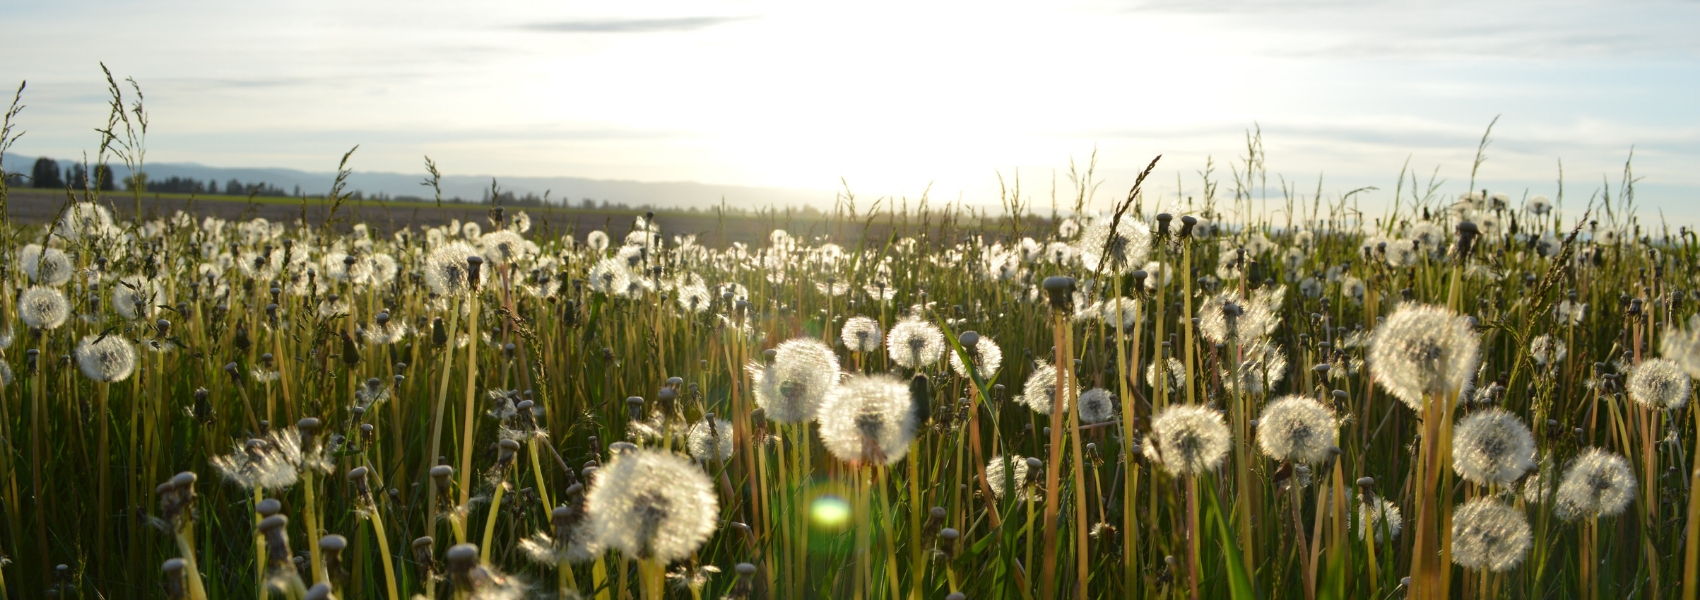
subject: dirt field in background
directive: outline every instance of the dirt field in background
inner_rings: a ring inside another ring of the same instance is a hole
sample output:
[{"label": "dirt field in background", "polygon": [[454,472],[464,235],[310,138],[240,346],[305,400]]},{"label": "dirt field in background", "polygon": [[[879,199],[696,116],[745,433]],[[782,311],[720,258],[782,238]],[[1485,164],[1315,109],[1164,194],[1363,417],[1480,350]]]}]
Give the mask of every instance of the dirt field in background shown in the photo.
[{"label": "dirt field in background", "polygon": [[[769,231],[777,227],[799,236],[828,235],[840,244],[851,244],[865,235],[862,223],[834,223],[818,215],[786,214],[730,215],[723,218],[712,213],[658,212],[654,219],[666,236],[697,234],[699,243],[718,248],[734,242],[765,245]],[[336,214],[337,227],[344,228],[362,221],[378,232],[390,232],[409,226],[442,225],[454,219],[475,220],[488,227],[489,206],[445,204],[440,208],[431,205],[362,203],[343,205]],[[141,210],[145,218],[164,217],[180,210],[199,216],[215,216],[234,220],[261,217],[271,220],[293,221],[302,215],[301,205],[250,201],[233,197],[215,197],[192,200],[174,197],[143,197]],[[584,235],[593,230],[604,230],[617,237],[629,231],[640,210],[596,210],[555,207],[510,207],[508,211],[524,210],[532,217],[534,235],[571,231],[582,241]],[[18,224],[40,224],[56,218],[66,203],[64,192],[31,189],[11,189],[7,216]],[[114,210],[115,216],[127,220],[135,211],[133,198],[120,192],[103,197],[102,202]],[[871,243],[883,243],[893,230],[880,219],[865,232]],[[329,216],[330,206],[320,203],[309,203],[306,214],[309,223],[322,223]],[[941,227],[936,221],[930,228],[933,234],[954,240],[970,232],[960,227]],[[899,226],[899,236],[919,233],[919,226]]]}]

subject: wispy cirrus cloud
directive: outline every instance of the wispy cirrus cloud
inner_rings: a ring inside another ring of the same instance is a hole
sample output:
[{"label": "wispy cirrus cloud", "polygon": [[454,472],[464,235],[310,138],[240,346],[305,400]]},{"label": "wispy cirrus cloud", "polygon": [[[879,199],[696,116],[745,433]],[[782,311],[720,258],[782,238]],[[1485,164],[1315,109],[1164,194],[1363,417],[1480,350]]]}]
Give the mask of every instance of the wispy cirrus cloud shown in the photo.
[{"label": "wispy cirrus cloud", "polygon": [[748,17],[706,16],[689,17],[590,19],[545,21],[518,25],[519,29],[536,32],[553,33],[655,33],[693,31],[715,27],[748,19]]}]

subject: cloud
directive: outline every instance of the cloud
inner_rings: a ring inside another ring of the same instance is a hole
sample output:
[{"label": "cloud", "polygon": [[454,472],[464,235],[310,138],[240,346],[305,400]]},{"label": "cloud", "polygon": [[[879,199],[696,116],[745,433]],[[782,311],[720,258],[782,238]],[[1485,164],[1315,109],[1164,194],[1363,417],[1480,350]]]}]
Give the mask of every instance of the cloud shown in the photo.
[{"label": "cloud", "polygon": [[538,32],[555,33],[652,33],[694,31],[718,26],[742,20],[746,17],[697,16],[693,17],[620,19],[593,19],[538,22],[521,25],[520,29]]}]

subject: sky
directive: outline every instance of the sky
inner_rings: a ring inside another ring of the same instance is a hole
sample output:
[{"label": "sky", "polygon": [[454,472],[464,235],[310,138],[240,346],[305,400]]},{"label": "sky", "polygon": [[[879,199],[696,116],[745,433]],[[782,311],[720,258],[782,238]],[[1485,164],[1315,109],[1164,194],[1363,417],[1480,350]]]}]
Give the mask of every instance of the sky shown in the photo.
[{"label": "sky", "polygon": [[1148,197],[1197,196],[1208,159],[1227,190],[1250,128],[1261,129],[1272,197],[1286,184],[1310,196],[1321,178],[1325,199],[1368,185],[1359,202],[1386,205],[1405,165],[1449,196],[1465,192],[1478,143],[1489,122],[1498,117],[1477,185],[1513,196],[1557,195],[1562,160],[1565,208],[1576,211],[1607,184],[1615,194],[1631,151],[1643,218],[1700,224],[1700,18],[1700,2],[1121,1],[1049,2],[618,2],[310,1],[279,3],[114,0],[0,3],[0,88],[28,80],[17,154],[71,158],[95,151],[108,102],[99,63],[141,83],[149,113],[148,161],[329,171],[357,143],[356,170],[420,173],[427,154],[447,173],[701,182],[857,192],[996,205],[1001,181],[1047,206],[1053,180],[1066,189],[1068,165],[1098,156],[1099,209],[1125,194],[1136,173],[1160,153]]}]

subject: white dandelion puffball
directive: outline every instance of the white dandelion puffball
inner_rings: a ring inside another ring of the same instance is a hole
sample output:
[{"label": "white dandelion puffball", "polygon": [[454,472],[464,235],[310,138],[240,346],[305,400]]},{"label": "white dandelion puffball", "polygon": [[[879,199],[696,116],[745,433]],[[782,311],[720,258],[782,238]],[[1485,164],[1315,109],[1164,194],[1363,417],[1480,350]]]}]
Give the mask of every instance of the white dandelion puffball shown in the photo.
[{"label": "white dandelion puffball", "polygon": [[1165,393],[1172,394],[1185,388],[1187,380],[1185,366],[1178,358],[1168,357],[1162,361],[1163,368],[1162,373],[1167,376],[1159,380],[1158,362],[1154,361],[1146,366],[1145,376],[1147,384],[1154,390],[1162,383]]},{"label": "white dandelion puffball", "polygon": [[711,420],[706,419],[693,425],[687,434],[687,447],[690,454],[694,459],[705,462],[730,460],[734,451],[733,424],[725,419],[715,418]]},{"label": "white dandelion puffball", "polygon": [[[964,347],[963,350],[970,355],[975,372],[984,378],[989,377],[998,371],[1001,367],[1003,359],[1003,353],[998,344],[988,336],[980,335],[978,341],[971,347]],[[953,371],[960,377],[968,378],[968,371],[967,366],[956,352],[950,351],[948,355],[948,361]]]},{"label": "white dandelion puffball", "polygon": [[908,383],[890,375],[854,376],[847,378],[836,387],[821,406],[818,417],[820,438],[824,446],[836,457],[845,462],[863,464],[894,464],[902,459],[915,435],[913,403]]},{"label": "white dandelion puffball", "polygon": [[156,313],[161,300],[161,289],[158,282],[140,275],[130,275],[118,279],[111,286],[111,301],[114,309],[123,319],[134,320],[152,317]]},{"label": "white dandelion puffball", "polygon": [[593,290],[608,295],[619,295],[624,293],[629,287],[633,278],[632,274],[623,261],[612,258],[607,258],[599,261],[592,267],[587,275],[588,286]]},{"label": "white dandelion puffball", "polygon": [[1627,389],[1631,399],[1644,406],[1672,410],[1679,409],[1685,405],[1691,390],[1691,378],[1676,361],[1663,358],[1647,359],[1630,370],[1627,382]]},{"label": "white dandelion puffball", "polygon": [[585,496],[588,531],[600,546],[618,550],[627,556],[651,559],[666,563],[690,557],[708,538],[717,524],[718,502],[707,474],[685,458],[658,450],[637,450],[617,455],[606,465],[598,469]]},{"label": "white dandelion puffball", "polygon": [[1463,568],[1498,572],[1510,571],[1520,565],[1532,544],[1532,533],[1526,517],[1522,512],[1490,498],[1479,498],[1465,503],[1457,509],[1452,518],[1452,561]]},{"label": "white dandelion puffball", "polygon": [[1444,396],[1462,396],[1468,389],[1480,357],[1479,340],[1467,318],[1458,316],[1441,307],[1407,303],[1378,325],[1370,343],[1368,362],[1377,384],[1421,414],[1427,397]]},{"label": "white dandelion puffball", "polygon": [[876,351],[882,346],[883,338],[882,328],[876,320],[863,316],[855,316],[847,319],[841,330],[841,340],[850,351],[863,353]]},{"label": "white dandelion puffball", "polygon": [[1192,475],[1215,469],[1220,466],[1230,446],[1231,438],[1221,412],[1204,406],[1172,404],[1156,415],[1151,422],[1151,432],[1144,446],[1145,454],[1173,475]]},{"label": "white dandelion puffball", "polygon": [[[469,244],[457,241],[440,246],[427,257],[425,263],[424,278],[431,291],[439,296],[450,296],[459,295],[469,291],[472,284],[468,258],[475,257],[482,259],[482,253]],[[480,283],[487,278],[490,268],[480,268],[478,275]]]},{"label": "white dandelion puffball", "polygon": [[1357,525],[1361,538],[1366,539],[1373,535],[1376,542],[1382,542],[1397,537],[1402,529],[1402,513],[1398,506],[1382,498],[1376,497],[1365,497],[1359,504]]},{"label": "white dandelion puffball", "polygon": [[[1018,455],[993,457],[986,465],[985,476],[994,496],[1001,499],[1014,490],[1018,498],[1024,500],[1038,500],[1038,494],[1026,493],[1031,472],[1031,468],[1026,458]],[[1008,466],[1007,470],[1005,464],[1007,460]]]},{"label": "white dandelion puffball", "polygon": [[18,317],[28,326],[34,329],[51,330],[63,325],[70,315],[70,306],[64,295],[58,289],[42,286],[35,286],[23,291],[18,300]]},{"label": "white dandelion puffball", "polygon": [[1498,408],[1491,408],[1472,413],[1456,423],[1453,436],[1453,469],[1465,480],[1482,485],[1511,485],[1535,466],[1535,441],[1529,429],[1518,416]]},{"label": "white dandelion puffball", "polygon": [[1626,459],[1620,455],[1597,448],[1590,448],[1572,462],[1565,472],[1556,490],[1554,511],[1560,518],[1569,521],[1585,518],[1610,517],[1622,512],[1635,497],[1636,480]]},{"label": "white dandelion puffball", "polygon": [[[1017,403],[1022,404],[1042,415],[1050,415],[1057,391],[1057,370],[1051,365],[1037,362],[1034,370],[1025,381],[1021,395],[1015,399]],[[1064,410],[1070,406],[1069,399],[1064,397]]]},{"label": "white dandelion puffball", "polygon": [[1089,271],[1117,275],[1128,273],[1144,265],[1149,255],[1151,240],[1149,228],[1131,215],[1122,215],[1112,228],[1111,219],[1102,219],[1086,228],[1079,239],[1077,247],[1085,268]]},{"label": "white dandelion puffball", "polygon": [[1539,336],[1532,340],[1530,346],[1530,356],[1537,366],[1545,366],[1562,362],[1567,355],[1567,347],[1564,342],[1549,334]]},{"label": "white dandelion puffball", "polygon": [[1140,320],[1140,306],[1137,300],[1130,298],[1123,297],[1108,299],[1101,303],[1099,319],[1102,323],[1111,327],[1118,327],[1124,330],[1130,330]]},{"label": "white dandelion puffball", "polygon": [[62,250],[55,248],[45,248],[38,244],[25,245],[18,253],[18,260],[22,269],[30,281],[37,284],[57,287],[66,284],[74,274],[74,266],[69,256]]},{"label": "white dandelion puffball", "polygon": [[125,339],[115,334],[86,336],[79,343],[75,350],[75,357],[79,368],[84,375],[93,380],[103,382],[116,382],[125,380],[132,374],[136,365],[136,355],[133,346]]},{"label": "white dandelion puffball", "polygon": [[1337,421],[1332,411],[1308,396],[1290,395],[1273,401],[1265,406],[1257,422],[1256,435],[1260,450],[1272,459],[1303,464],[1319,464],[1330,457],[1332,448],[1337,444]]},{"label": "white dandelion puffball", "polygon": [[1104,388],[1094,388],[1081,393],[1077,402],[1080,422],[1085,424],[1098,423],[1108,421],[1116,417],[1114,395]]},{"label": "white dandelion puffball", "polygon": [[689,313],[702,313],[710,307],[712,298],[706,287],[702,285],[688,285],[676,289],[677,301],[681,309]]},{"label": "white dandelion puffball", "polygon": [[587,234],[585,241],[586,245],[597,254],[604,253],[609,246],[610,242],[608,234],[604,231],[600,230],[596,230]]},{"label": "white dandelion puffball", "polygon": [[839,380],[839,366],[836,355],[823,342],[810,338],[799,338],[780,343],[771,364],[764,366],[752,364],[748,369],[752,376],[757,405],[763,409],[768,419],[780,423],[793,423],[807,421],[815,418],[817,410]]},{"label": "white dandelion puffball", "polygon": [[1661,357],[1677,362],[1690,377],[1700,377],[1700,315],[1694,315],[1689,318],[1685,327],[1667,327],[1661,336],[1659,348]]},{"label": "white dandelion puffball", "polygon": [[1199,308],[1199,332],[1209,341],[1219,344],[1225,344],[1230,342],[1247,343],[1258,341],[1269,335],[1279,323],[1279,319],[1269,305],[1256,299],[1249,300],[1242,298],[1235,292],[1224,292],[1208,298]]},{"label": "white dandelion puffball", "polygon": [[887,337],[887,350],[892,361],[905,368],[914,369],[934,364],[943,356],[945,345],[943,334],[938,328],[930,323],[916,319],[906,319],[893,326]]}]

